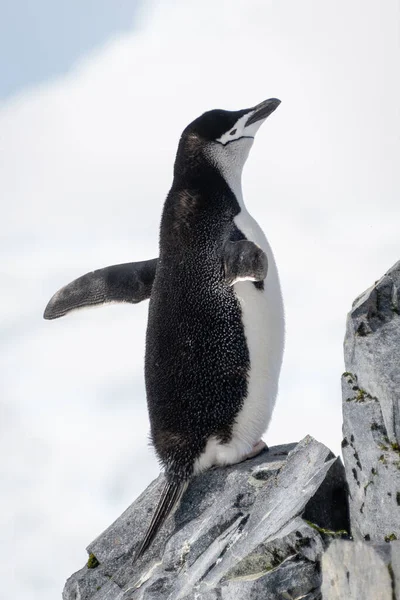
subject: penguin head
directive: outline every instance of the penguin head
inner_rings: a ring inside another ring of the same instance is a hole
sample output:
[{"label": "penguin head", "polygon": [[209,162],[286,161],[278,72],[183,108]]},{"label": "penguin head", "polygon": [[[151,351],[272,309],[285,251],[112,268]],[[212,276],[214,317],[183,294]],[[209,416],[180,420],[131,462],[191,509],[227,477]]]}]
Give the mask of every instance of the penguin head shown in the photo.
[{"label": "penguin head", "polygon": [[204,158],[222,172],[231,171],[241,171],[250,151],[256,133],[261,125],[266,119],[280,105],[280,100],[271,98],[251,108],[237,111],[213,110],[206,112],[187,126],[182,135],[177,157],[181,156],[186,161],[197,163],[200,157]]}]

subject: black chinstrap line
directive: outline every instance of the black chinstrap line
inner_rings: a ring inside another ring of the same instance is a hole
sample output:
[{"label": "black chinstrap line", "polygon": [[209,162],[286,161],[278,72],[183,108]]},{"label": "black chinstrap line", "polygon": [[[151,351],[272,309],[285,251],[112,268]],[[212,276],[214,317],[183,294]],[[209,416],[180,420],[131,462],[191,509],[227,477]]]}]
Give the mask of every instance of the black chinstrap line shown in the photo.
[{"label": "black chinstrap line", "polygon": [[229,140],[225,143],[223,143],[218,140],[216,140],[219,144],[225,147],[226,146],[229,144],[236,142],[242,139],[253,139],[254,141],[254,136],[241,136],[240,138],[232,139],[234,140]]}]

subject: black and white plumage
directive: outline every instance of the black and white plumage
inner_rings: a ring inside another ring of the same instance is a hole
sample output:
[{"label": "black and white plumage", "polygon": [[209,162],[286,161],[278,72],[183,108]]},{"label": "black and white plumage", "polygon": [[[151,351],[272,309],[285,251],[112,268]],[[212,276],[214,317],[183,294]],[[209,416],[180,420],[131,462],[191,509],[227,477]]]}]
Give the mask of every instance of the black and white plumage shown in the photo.
[{"label": "black and white plumage", "polygon": [[86,307],[116,302],[137,303],[150,297],[158,259],[115,265],[90,272],[76,279],[59,290],[52,296],[45,309],[43,317],[48,320],[59,318],[74,310]]},{"label": "black and white plumage", "polygon": [[251,109],[234,112],[212,111],[204,114],[186,128],[181,137],[175,163],[173,184],[165,203],[160,228],[160,254],[150,300],[146,345],[145,378],[153,444],[166,474],[166,485],[160,503],[138,555],[146,549],[170,510],[174,507],[173,497],[179,498],[186,484],[193,475],[212,466],[231,464],[244,459],[257,448],[270,419],[276,395],[283,348],[283,309],[278,276],[273,256],[261,230],[244,208],[241,191],[241,172],[259,125],[279,105],[279,101],[271,99]]},{"label": "black and white plumage", "polygon": [[165,202],[160,229],[160,253],[158,259],[107,268],[87,274],[61,289],[51,300],[45,312],[45,318],[56,318],[78,307],[114,301],[137,302],[150,297],[149,316],[146,340],[145,374],[152,443],[166,475],[166,483],[148,530],[137,551],[136,559],[145,552],[165,519],[176,507],[192,476],[212,466],[232,464],[258,452],[264,446],[260,440],[270,421],[276,397],[284,343],[284,314],[278,274],[271,249],[261,229],[244,207],[241,185],[242,169],[259,126],[280,105],[278,100],[270,99],[252,108],[233,112],[216,110],[204,114],[187,127],[181,137],[175,163],[173,184]]}]

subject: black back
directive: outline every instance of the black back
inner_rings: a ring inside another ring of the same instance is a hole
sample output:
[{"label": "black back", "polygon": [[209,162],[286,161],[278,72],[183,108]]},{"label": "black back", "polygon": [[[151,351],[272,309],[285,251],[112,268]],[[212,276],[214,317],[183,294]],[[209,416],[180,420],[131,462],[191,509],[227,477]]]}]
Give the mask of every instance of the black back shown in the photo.
[{"label": "black back", "polygon": [[145,375],[153,444],[170,480],[180,480],[191,476],[194,461],[204,449],[208,438],[213,435],[225,443],[230,440],[233,423],[247,393],[247,377],[249,369],[249,355],[241,318],[241,308],[232,288],[224,281],[223,262],[223,248],[226,241],[242,237],[232,221],[240,209],[235,196],[220,174],[203,156],[201,136],[183,133],[177,155],[174,182],[164,206],[160,234],[160,256],[150,302],[146,346]]}]

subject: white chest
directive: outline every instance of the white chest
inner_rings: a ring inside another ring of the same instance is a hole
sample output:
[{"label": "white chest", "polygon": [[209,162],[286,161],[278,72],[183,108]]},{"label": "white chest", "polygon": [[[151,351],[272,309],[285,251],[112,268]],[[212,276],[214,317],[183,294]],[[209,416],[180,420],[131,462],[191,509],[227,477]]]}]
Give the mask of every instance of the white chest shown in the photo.
[{"label": "white chest", "polygon": [[276,399],[284,344],[284,311],[278,274],[273,254],[262,230],[246,211],[242,211],[235,219],[235,224],[249,240],[254,241],[266,252],[268,259],[268,273],[264,285],[264,290],[257,289],[251,281],[239,281],[233,287],[241,306],[244,328],[250,359],[250,368],[248,378],[248,391],[241,410],[238,414],[232,432],[232,438],[228,444],[222,444],[213,438],[210,439],[202,456],[195,463],[195,473],[215,465],[224,465],[236,463],[244,458],[261,438],[269,425]]},{"label": "white chest", "polygon": [[261,247],[267,255],[268,261],[268,273],[264,285],[264,290],[257,289],[252,282],[248,281],[235,283],[234,289],[241,306],[244,329],[250,357],[250,369],[248,383],[248,394],[237,420],[234,434],[243,439],[256,443],[265,431],[269,423],[277,395],[279,375],[281,366],[284,342],[284,322],[283,305],[279,279],[275,262],[271,249],[261,229],[244,208],[235,219],[235,224],[246,237]]},{"label": "white chest", "polygon": [[273,253],[263,232],[258,224],[247,211],[243,202],[241,186],[241,171],[231,169],[229,163],[224,168],[224,163],[220,160],[220,168],[239,203],[241,210],[234,219],[235,224],[247,239],[257,244],[266,253],[268,260],[268,272],[264,284],[264,290],[257,289],[251,281],[239,281],[232,286],[241,306],[243,323],[250,359],[247,395],[237,416],[232,431],[232,437],[229,443],[223,444],[213,438],[208,441],[205,451],[195,463],[195,473],[214,465],[232,464],[245,458],[266,431],[271,418],[276,399],[284,345],[284,310],[278,273]]}]

